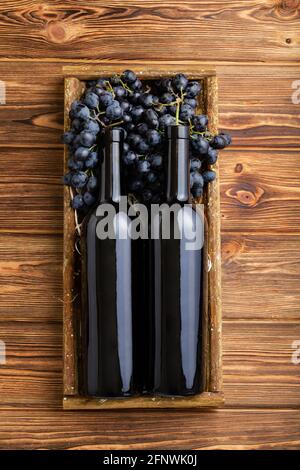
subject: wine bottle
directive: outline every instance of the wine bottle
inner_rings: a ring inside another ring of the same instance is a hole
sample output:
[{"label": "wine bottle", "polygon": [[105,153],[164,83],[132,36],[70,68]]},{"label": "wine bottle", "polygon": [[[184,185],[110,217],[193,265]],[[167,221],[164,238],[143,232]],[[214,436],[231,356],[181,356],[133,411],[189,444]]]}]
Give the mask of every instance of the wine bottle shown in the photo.
[{"label": "wine bottle", "polygon": [[[154,355],[153,390],[155,394],[181,396],[192,395],[200,392],[202,387],[201,374],[202,323],[203,283],[202,275],[203,263],[203,218],[190,203],[189,178],[189,127],[180,125],[167,127],[168,141],[168,152],[166,162],[166,173],[167,177],[165,199],[166,203],[169,208],[176,206],[177,211],[171,212],[169,220],[164,219],[162,213],[157,214],[153,224],[157,237],[151,244],[152,276],[153,282],[152,289],[154,301],[153,313],[154,333]],[[169,232],[163,233],[169,221]],[[188,244],[197,241],[193,246]]]},{"label": "wine bottle", "polygon": [[[121,211],[119,203],[123,194],[121,159],[123,135],[122,129],[115,128],[107,131],[102,139],[104,143],[100,171],[101,184],[97,203],[86,217],[82,226],[81,248],[82,256],[82,304],[81,327],[81,366],[80,389],[82,395],[102,397],[126,397],[136,393],[142,380],[140,376],[142,366],[139,351],[140,345],[135,325],[140,321],[138,317],[142,294],[139,288],[139,279],[137,272],[139,259],[138,244],[125,235],[130,222],[126,211]],[[104,212],[107,205],[115,210],[113,218],[113,229],[114,237],[99,237],[99,227],[104,221]]]}]

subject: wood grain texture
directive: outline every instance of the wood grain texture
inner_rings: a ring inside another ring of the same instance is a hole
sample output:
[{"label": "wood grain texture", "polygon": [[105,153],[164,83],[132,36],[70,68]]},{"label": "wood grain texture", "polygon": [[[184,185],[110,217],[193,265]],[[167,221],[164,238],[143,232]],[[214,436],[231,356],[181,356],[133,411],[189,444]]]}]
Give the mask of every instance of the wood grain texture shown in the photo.
[{"label": "wood grain texture", "polygon": [[299,233],[300,221],[300,207],[299,203],[300,193],[300,178],[299,151],[255,150],[244,151],[229,149],[222,152],[220,160],[222,225],[223,232],[231,231],[260,233],[258,232],[281,233],[283,237],[285,233]]},{"label": "wood grain texture", "polygon": [[9,411],[1,415],[0,434],[0,449],[29,449],[107,450],[168,449],[194,449],[203,450],[224,449],[247,450],[251,449],[262,450],[299,449],[300,445],[299,418],[300,420],[300,410],[217,410],[210,412],[182,412],[178,411],[134,412],[63,412]]},{"label": "wood grain texture", "polygon": [[6,345],[6,365],[1,365],[0,372],[0,393],[1,399],[0,408],[36,408],[59,408],[62,395],[62,323],[48,322],[42,322],[26,323],[24,318],[23,322],[0,322],[0,336]]},{"label": "wood grain texture", "polygon": [[300,322],[290,323],[234,322],[224,321],[224,389],[227,406],[244,407],[253,406],[300,407],[300,386],[299,365],[292,363],[292,356],[294,352],[293,341],[300,339]]},{"label": "wood grain texture", "polygon": [[[223,302],[223,315],[225,320],[276,321],[299,321],[299,252],[300,240],[299,235],[275,235],[223,233],[222,240]],[[1,321],[47,321],[62,321],[62,235],[57,236],[22,234],[2,234],[0,238],[0,272],[1,278],[0,311]],[[242,292],[242,295],[233,295],[233,292]],[[257,297],[252,294],[259,291]]]},{"label": "wood grain texture", "polygon": [[63,406],[64,410],[83,410],[87,411],[94,410],[102,411],[113,410],[146,410],[158,410],[162,409],[166,410],[173,409],[184,410],[193,409],[195,410],[215,408],[223,406],[224,402],[224,397],[223,392],[217,391],[219,392],[203,392],[192,397],[162,397],[140,396],[123,399],[106,399],[88,398],[80,396],[65,396],[63,400]]},{"label": "wood grain texture", "polygon": [[10,325],[14,322],[26,323],[33,322],[58,323],[57,329],[61,327],[62,317],[63,294],[62,287],[62,257],[63,251],[62,236],[50,236],[25,234],[1,234],[0,239],[0,276],[1,280],[0,299],[0,322],[6,322]]},{"label": "wood grain texture", "polygon": [[[66,186],[64,189],[64,238],[63,261],[63,344],[63,387],[64,395],[76,395],[78,388],[78,362],[77,349],[79,333],[79,325],[78,321],[80,313],[80,289],[78,289],[78,281],[80,274],[77,266],[78,254],[75,249],[75,245],[78,240],[74,212],[71,206],[71,200],[74,194],[70,192],[70,188]],[[69,114],[72,102],[81,97],[85,89],[85,84],[76,78],[73,77],[65,80],[64,93],[64,127],[66,131],[70,128],[70,118]],[[66,145],[64,148],[64,172],[68,172],[68,163],[69,153]]]},{"label": "wood grain texture", "polygon": [[[300,119],[299,106],[292,104],[292,82],[300,79],[299,56],[299,0],[197,1],[79,1],[2,0],[0,8],[0,77],[7,85],[7,106],[0,105],[0,161],[1,165],[0,228],[0,337],[8,342],[8,364],[0,367],[0,448],[87,448],[98,449],[127,448],[171,448],[300,449],[299,410],[277,410],[276,407],[299,408],[299,367],[291,364],[292,342],[299,339],[299,177]],[[95,59],[119,65],[128,59],[133,69],[150,60],[182,60],[197,59],[216,67],[219,84],[220,128],[230,131],[234,139],[233,146],[221,156],[223,286],[225,387],[227,406],[252,409],[226,409],[211,413],[162,411],[155,412],[101,413],[64,412],[60,411],[62,388],[62,190],[59,182],[62,169],[60,134],[63,126],[63,90],[62,67]]]},{"label": "wood grain texture", "polygon": [[[300,177],[299,154],[298,150],[240,150],[228,149],[220,153],[220,176],[221,192],[222,232],[265,233],[299,233],[300,221],[300,190],[299,181]],[[63,218],[63,191],[61,176],[63,172],[62,149],[20,149],[2,148],[0,154],[0,164],[2,161],[2,179],[0,183],[0,232],[62,234]],[[294,170],[288,172],[287,167]]]},{"label": "wood grain texture", "polygon": [[0,151],[0,162],[2,170],[0,185],[0,233],[49,233],[62,233],[63,219],[62,207],[63,201],[63,194],[62,175],[63,171],[62,150],[58,149],[15,149],[3,147]]},{"label": "wood grain texture", "polygon": [[[299,251],[300,245],[300,235],[282,234],[277,233],[269,235],[248,233],[223,233],[222,242],[223,316],[226,319],[242,319],[254,321],[266,320],[273,321],[300,321],[300,288],[299,277],[300,255]],[[239,291],[242,295],[234,295]]]},{"label": "wood grain texture", "polygon": [[293,103],[292,95],[295,91],[295,84],[299,79],[299,66],[295,67],[284,66],[280,67],[266,66],[246,66],[222,67],[217,67],[217,71],[220,75],[219,82],[219,93],[220,127],[228,130],[232,136],[234,146],[251,146],[281,148],[291,148],[300,146],[300,120],[299,105]]},{"label": "wood grain texture", "polygon": [[[233,135],[233,146],[283,147],[300,147],[300,119],[299,106],[292,103],[292,83],[299,78],[299,66],[242,66],[216,65],[219,87],[220,128],[228,131]],[[31,147],[62,148],[60,138],[63,127],[63,64],[51,63],[36,63],[10,62],[8,68],[7,63],[0,62],[0,78],[6,82],[7,94],[7,105],[0,107],[0,148],[4,146],[33,148]],[[188,63],[183,66],[192,70],[195,64]],[[141,64],[133,62],[132,67],[138,70]],[[109,67],[109,62],[103,62],[103,67]],[[164,61],[160,66],[167,68]],[[127,66],[120,63],[120,68]]]},{"label": "wood grain texture", "polygon": [[266,2],[253,0],[233,2],[225,0],[203,2],[199,1],[178,2],[144,1],[76,1],[57,1],[50,3],[33,2],[30,0],[18,2],[11,0],[2,0],[0,12],[0,57],[75,59],[140,59],[147,60],[156,59],[167,60],[171,57],[178,60],[185,60],[191,57],[195,60],[209,60],[213,57],[215,61],[284,60],[297,61],[300,53],[299,40],[299,4],[298,0],[288,2],[283,0]]},{"label": "wood grain texture", "polygon": [[[223,372],[226,407],[261,407],[300,408],[300,389],[299,366],[292,364],[293,342],[300,339],[300,322],[283,323],[275,322],[223,321]],[[6,341],[7,357],[7,364],[0,367],[0,411],[26,408],[30,409],[62,410],[62,349],[63,345],[62,320],[53,322],[31,318],[25,304],[23,321],[16,321],[12,319],[0,321],[0,338]]]}]

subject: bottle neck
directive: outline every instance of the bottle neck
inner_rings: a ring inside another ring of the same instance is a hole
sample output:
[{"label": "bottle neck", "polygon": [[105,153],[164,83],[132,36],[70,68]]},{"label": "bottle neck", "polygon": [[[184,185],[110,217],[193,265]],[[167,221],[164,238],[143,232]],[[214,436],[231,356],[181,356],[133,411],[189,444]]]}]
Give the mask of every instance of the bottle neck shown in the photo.
[{"label": "bottle neck", "polygon": [[121,157],[123,142],[122,135],[112,130],[106,132],[104,138],[104,145],[102,148],[102,162],[100,166],[100,183],[99,202],[112,202],[119,203],[122,193],[121,162]]},{"label": "bottle neck", "polygon": [[168,140],[167,173],[166,198],[168,202],[189,202],[190,187],[189,156],[189,139],[188,128],[185,126],[171,126],[168,129]]}]

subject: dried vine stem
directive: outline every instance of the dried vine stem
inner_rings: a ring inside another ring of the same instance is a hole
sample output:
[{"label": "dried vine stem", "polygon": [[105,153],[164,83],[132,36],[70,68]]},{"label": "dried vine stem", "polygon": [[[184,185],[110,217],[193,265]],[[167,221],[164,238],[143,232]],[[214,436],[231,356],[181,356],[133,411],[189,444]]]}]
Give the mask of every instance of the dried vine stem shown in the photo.
[{"label": "dried vine stem", "polygon": [[[78,217],[78,213],[76,209],[74,209],[75,227],[76,230],[79,237],[81,236],[81,224],[79,224]],[[74,197],[73,192],[71,187],[69,188],[70,192],[71,201],[72,201]],[[75,248],[76,250],[76,245]]]}]

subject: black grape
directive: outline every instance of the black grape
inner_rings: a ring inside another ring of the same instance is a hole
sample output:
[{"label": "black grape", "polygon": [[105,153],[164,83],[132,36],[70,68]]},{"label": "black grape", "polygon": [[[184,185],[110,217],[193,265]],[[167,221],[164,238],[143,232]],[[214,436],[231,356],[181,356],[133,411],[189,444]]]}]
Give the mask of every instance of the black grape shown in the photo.
[{"label": "black grape", "polygon": [[167,126],[185,123],[190,126],[190,172],[191,192],[194,197],[201,197],[205,183],[211,183],[215,178],[215,172],[209,168],[217,162],[218,150],[226,147],[231,144],[231,136],[222,132],[217,135],[210,135],[208,117],[204,114],[196,114],[197,98],[201,91],[201,84],[195,80],[191,81],[186,75],[179,73],[174,76],[152,81],[141,81],[133,70],[125,70],[123,73],[86,81],[86,90],[81,98],[73,102],[70,108],[70,129],[62,136],[62,141],[68,148],[69,156],[67,164],[68,170],[63,179],[64,184],[73,187],[76,193],[71,204],[74,209],[86,211],[94,202],[99,183],[96,177],[100,162],[101,133],[105,127],[117,125],[124,130],[124,142],[122,159],[127,190],[135,194],[136,199],[147,202],[160,202],[164,193],[165,175],[164,161],[167,141],[165,130]]}]

